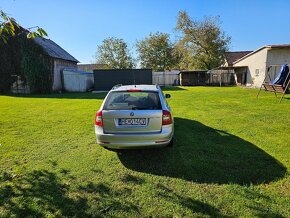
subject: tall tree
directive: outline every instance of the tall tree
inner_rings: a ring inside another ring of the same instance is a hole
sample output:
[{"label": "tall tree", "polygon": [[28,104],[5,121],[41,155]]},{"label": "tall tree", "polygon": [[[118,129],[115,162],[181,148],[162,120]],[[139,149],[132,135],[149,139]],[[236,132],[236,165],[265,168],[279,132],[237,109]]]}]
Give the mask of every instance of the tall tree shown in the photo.
[{"label": "tall tree", "polygon": [[135,65],[134,60],[130,53],[130,52],[126,43],[123,39],[119,39],[114,37],[110,37],[104,40],[103,40],[102,44],[97,47],[97,51],[96,55],[97,63],[101,64],[105,64],[109,67],[107,68],[118,69],[124,69],[133,68]]},{"label": "tall tree", "polygon": [[189,44],[188,44],[182,40],[178,40],[180,41],[176,42],[174,50],[174,54],[176,58],[177,62],[176,63],[175,68],[181,70],[190,70],[197,69],[200,67],[196,67],[196,64],[194,60],[194,54],[193,50]]},{"label": "tall tree", "polygon": [[211,69],[220,66],[224,61],[224,55],[228,48],[231,38],[221,29],[219,17],[205,17],[205,19],[201,21],[194,20],[188,16],[187,12],[181,10],[178,17],[176,29],[181,32],[182,36],[179,42],[179,49],[184,52],[181,52],[183,61],[191,61],[190,66],[195,68],[204,69]]},{"label": "tall tree", "polygon": [[155,71],[159,71],[168,70],[172,69],[174,67],[177,60],[175,55],[174,54],[174,46],[172,42],[171,43],[169,34],[157,32],[157,33],[152,34],[151,32],[149,36],[142,40],[137,42],[137,50],[139,54],[139,58],[141,66],[142,67],[147,68],[151,68]]}]

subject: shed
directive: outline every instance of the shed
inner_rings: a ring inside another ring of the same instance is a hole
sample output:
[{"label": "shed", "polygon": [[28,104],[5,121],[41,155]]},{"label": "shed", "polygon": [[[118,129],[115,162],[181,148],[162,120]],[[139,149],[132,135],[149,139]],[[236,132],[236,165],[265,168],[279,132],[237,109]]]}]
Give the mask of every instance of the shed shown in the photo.
[{"label": "shed", "polygon": [[51,58],[52,68],[53,81],[52,90],[55,91],[61,90],[63,89],[61,79],[61,71],[65,68],[77,69],[77,64],[79,61],[53,41],[52,40],[39,37],[35,38],[34,37],[34,42],[40,46],[41,46],[44,52],[45,53]]},{"label": "shed", "polygon": [[199,86],[206,85],[206,78],[207,80],[206,74],[207,70],[194,70],[192,71],[181,71],[179,75],[180,85],[185,86]]},{"label": "shed", "polygon": [[62,85],[64,90],[70,92],[85,92],[93,88],[94,84],[94,80],[93,73],[91,72],[87,72],[74,69],[68,69],[64,68],[62,72],[62,81],[63,85]]},{"label": "shed", "polygon": [[78,60],[76,59],[52,40],[41,37],[30,39],[26,38],[29,31],[18,25],[15,29],[15,36],[9,38],[7,43],[0,42],[0,56],[6,60],[5,62],[0,62],[0,92],[28,93],[32,92],[39,93],[47,93],[53,91],[62,90],[61,81],[61,70],[65,68],[70,68],[77,69]]},{"label": "shed", "polygon": [[237,84],[236,81],[234,68],[232,67],[218,67],[220,68],[213,69],[208,71],[206,77],[206,84],[212,86],[232,86]]},{"label": "shed", "polygon": [[152,69],[103,69],[101,70],[94,70],[94,89],[98,91],[109,90],[115,85],[118,84],[128,85],[137,84],[152,84]]}]

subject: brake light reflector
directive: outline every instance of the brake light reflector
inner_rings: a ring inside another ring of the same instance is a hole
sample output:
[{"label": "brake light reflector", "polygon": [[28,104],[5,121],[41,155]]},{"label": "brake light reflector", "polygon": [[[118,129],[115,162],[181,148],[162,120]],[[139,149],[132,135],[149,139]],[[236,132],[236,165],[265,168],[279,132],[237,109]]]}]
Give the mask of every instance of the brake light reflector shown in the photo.
[{"label": "brake light reflector", "polygon": [[165,110],[163,110],[162,115],[162,125],[165,125],[172,124],[172,117],[170,112]]},{"label": "brake light reflector", "polygon": [[102,113],[102,111],[98,111],[96,114],[95,119],[95,125],[99,126],[103,126]]},{"label": "brake light reflector", "polygon": [[139,89],[129,89],[131,90],[127,90],[127,92],[141,92],[141,90]]}]

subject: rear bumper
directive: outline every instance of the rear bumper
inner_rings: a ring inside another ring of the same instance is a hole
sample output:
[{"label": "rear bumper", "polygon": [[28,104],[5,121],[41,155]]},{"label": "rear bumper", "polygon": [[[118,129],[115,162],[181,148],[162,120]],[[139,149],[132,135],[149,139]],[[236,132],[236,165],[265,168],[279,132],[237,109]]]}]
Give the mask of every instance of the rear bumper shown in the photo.
[{"label": "rear bumper", "polygon": [[106,134],[103,132],[103,128],[98,126],[95,126],[95,130],[97,142],[101,146],[110,148],[119,149],[139,148],[146,147],[158,147],[165,146],[169,144],[173,136],[174,130],[174,126],[175,125],[171,124],[162,127],[162,131],[159,133],[152,133],[146,134],[142,133],[138,134],[123,134],[125,133],[119,134]]}]

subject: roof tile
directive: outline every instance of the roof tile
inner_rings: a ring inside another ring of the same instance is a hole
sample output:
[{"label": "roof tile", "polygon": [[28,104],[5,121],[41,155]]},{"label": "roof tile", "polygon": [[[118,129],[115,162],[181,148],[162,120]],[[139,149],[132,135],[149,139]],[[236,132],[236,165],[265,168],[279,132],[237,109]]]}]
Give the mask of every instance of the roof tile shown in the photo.
[{"label": "roof tile", "polygon": [[225,54],[228,65],[228,66],[232,66],[235,61],[252,52],[253,51],[239,51],[235,52],[226,52],[226,54]]},{"label": "roof tile", "polygon": [[39,37],[33,39],[37,44],[41,46],[48,55],[55,58],[66,60],[76,62],[80,62],[76,59],[62,48],[54,42],[52,40]]}]

